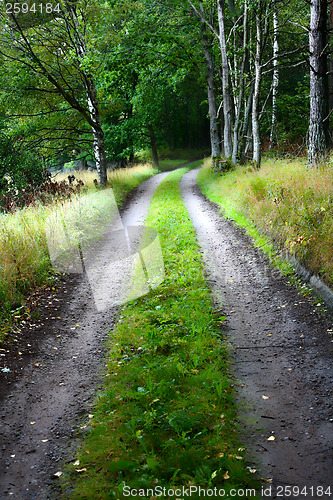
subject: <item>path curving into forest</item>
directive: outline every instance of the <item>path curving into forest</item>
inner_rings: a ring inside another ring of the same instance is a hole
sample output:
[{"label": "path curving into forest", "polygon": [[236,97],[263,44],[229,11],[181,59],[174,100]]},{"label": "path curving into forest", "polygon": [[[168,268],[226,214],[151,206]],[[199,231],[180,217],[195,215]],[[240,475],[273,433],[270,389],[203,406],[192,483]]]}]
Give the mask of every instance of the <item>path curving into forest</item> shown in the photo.
[{"label": "path curving into forest", "polygon": [[308,487],[307,495],[292,498],[329,498],[316,493],[312,496],[311,487],[330,486],[333,495],[333,417],[332,413],[333,361],[333,343],[327,331],[332,329],[332,323],[320,316],[309,299],[300,294],[277,270],[272,268],[267,260],[253,245],[250,238],[240,229],[218,214],[216,206],[207,201],[199,191],[196,181],[198,169],[186,173],[181,182],[184,202],[192,219],[203,254],[208,278],[217,306],[222,309],[227,318],[226,333],[231,340],[233,348],[232,358],[235,377],[238,381],[237,390],[241,413],[239,418],[251,459],[264,479],[273,481],[273,492],[277,493],[276,487],[280,486],[281,498],[287,498],[282,488],[286,486]]}]

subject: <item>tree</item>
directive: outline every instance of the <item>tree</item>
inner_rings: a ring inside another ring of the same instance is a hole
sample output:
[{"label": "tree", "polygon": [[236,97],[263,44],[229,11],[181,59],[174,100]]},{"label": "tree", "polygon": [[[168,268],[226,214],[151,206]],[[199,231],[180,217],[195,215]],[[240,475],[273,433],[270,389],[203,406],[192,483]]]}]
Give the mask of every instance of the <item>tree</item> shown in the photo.
[{"label": "tree", "polygon": [[272,115],[271,122],[270,143],[270,147],[271,147],[277,144],[277,102],[279,83],[279,43],[278,39],[279,33],[279,24],[278,11],[277,0],[273,0],[273,68],[274,66],[273,72],[272,95]]},{"label": "tree", "polygon": [[311,0],[310,13],[309,47],[310,53],[310,110],[308,156],[308,165],[311,167],[317,166],[326,159],[329,142],[328,98],[328,82],[327,59],[327,0]]},{"label": "tree", "polygon": [[10,22],[3,17],[0,36],[0,54],[9,63],[13,72],[24,69],[30,80],[28,87],[25,79],[22,83],[23,90],[28,93],[37,95],[45,101],[46,105],[51,97],[55,95],[60,103],[66,103],[70,109],[74,109],[91,129],[93,137],[93,148],[99,179],[100,186],[105,186],[107,178],[105,147],[95,80],[97,66],[100,62],[98,52],[93,44],[94,40],[91,24],[91,11],[99,7],[94,0],[85,1],[81,0],[70,1],[60,0],[60,11],[34,25],[28,25],[22,21],[21,17],[10,14]]}]

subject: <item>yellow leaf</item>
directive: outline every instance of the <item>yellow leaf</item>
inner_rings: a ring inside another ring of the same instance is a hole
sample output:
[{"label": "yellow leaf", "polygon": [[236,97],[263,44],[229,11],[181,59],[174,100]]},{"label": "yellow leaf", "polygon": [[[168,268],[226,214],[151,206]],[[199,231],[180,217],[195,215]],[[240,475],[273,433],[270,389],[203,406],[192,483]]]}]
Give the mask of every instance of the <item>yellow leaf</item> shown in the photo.
[{"label": "yellow leaf", "polygon": [[227,479],[231,478],[230,477],[228,473],[230,471],[225,471],[227,472],[223,475],[223,479],[227,480]]},{"label": "yellow leaf", "polygon": [[274,436],[270,436],[268,439],[268,441],[274,441],[275,439],[275,437]]},{"label": "yellow leaf", "polygon": [[270,398],[264,395],[262,395],[262,399],[267,400]]}]

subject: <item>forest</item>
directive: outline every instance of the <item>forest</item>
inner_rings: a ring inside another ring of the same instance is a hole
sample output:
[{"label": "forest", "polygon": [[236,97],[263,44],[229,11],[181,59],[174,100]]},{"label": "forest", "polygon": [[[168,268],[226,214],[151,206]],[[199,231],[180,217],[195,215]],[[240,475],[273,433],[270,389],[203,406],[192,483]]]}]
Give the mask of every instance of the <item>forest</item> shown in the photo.
[{"label": "forest", "polygon": [[333,82],[330,31],[333,16],[332,6],[321,0],[311,2],[274,0],[214,1],[90,1],[29,2],[2,5],[1,47],[0,52],[2,72],[0,95],[1,141],[1,190],[8,189],[5,176],[9,175],[19,189],[41,182],[44,169],[74,162],[81,166],[92,160],[97,168],[100,186],[106,185],[107,165],[131,165],[143,150],[150,148],[153,162],[158,165],[158,151],[179,148],[195,148],[210,151],[217,169],[233,164],[251,161],[259,167],[262,151],[274,154],[308,155],[309,167],[322,162],[330,147],[330,116]]}]

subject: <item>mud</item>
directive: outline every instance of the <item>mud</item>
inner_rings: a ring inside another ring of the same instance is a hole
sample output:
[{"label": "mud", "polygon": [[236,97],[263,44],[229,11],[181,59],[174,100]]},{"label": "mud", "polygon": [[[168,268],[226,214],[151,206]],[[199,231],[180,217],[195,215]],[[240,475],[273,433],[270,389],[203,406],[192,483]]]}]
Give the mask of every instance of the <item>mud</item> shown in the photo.
[{"label": "mud", "polygon": [[217,209],[202,196],[196,184],[197,169],[185,175],[181,182],[184,200],[193,222],[203,252],[208,280],[211,286],[216,304],[223,310],[227,318],[226,336],[231,340],[234,375],[238,381],[237,391],[240,408],[240,426],[244,432],[243,438],[249,450],[249,457],[261,478],[267,481],[267,487],[272,486],[271,498],[288,498],[284,486],[297,486],[303,489],[303,494],[291,498],[331,498],[322,494],[318,486],[331,487],[332,496],[333,464],[332,448],[333,440],[332,387],[333,378],[332,361],[333,346],[331,316],[323,317],[312,301],[294,287],[276,269],[272,268],[262,253],[255,248],[250,238],[240,229],[217,213]]}]

